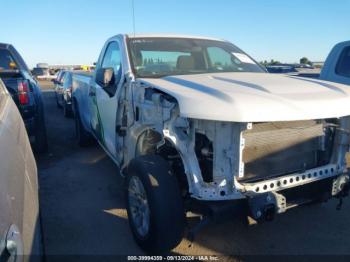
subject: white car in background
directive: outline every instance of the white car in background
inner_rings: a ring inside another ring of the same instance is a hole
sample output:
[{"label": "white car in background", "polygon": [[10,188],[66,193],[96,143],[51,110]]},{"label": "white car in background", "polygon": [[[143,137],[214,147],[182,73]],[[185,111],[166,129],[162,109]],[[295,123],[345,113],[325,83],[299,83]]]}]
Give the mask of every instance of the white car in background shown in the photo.
[{"label": "white car in background", "polygon": [[45,63],[38,63],[37,66],[32,69],[32,74],[37,78],[35,79],[42,80],[51,80],[56,78],[58,76],[55,74],[51,74],[49,65]]},{"label": "white car in background", "polygon": [[42,252],[42,244],[39,212],[38,185],[37,168],[28,137],[23,121],[19,112],[9,93],[0,78],[0,261],[21,261],[27,259],[31,261],[40,260]]}]

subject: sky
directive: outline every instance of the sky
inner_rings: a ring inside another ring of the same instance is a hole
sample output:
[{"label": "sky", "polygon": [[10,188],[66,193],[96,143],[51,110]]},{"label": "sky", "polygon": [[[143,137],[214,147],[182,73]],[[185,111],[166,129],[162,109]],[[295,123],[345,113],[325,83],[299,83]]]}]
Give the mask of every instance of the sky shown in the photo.
[{"label": "sky", "polygon": [[[350,0],[214,0],[134,0],[136,33],[171,33],[196,35],[222,38],[232,42],[259,61],[273,59],[283,62],[298,62],[301,57],[306,56],[312,61],[323,61],[333,46],[338,42],[350,39]],[[22,55],[31,68],[38,62],[53,64],[91,64],[96,61],[103,44],[109,37],[121,33],[133,33],[132,0],[0,0],[0,42],[10,43],[14,45]]]}]

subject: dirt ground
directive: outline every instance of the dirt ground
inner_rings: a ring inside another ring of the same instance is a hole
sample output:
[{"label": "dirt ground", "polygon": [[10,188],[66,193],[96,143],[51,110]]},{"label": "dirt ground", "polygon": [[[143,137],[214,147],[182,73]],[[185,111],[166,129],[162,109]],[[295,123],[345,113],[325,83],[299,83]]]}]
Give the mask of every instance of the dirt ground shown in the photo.
[{"label": "dirt ground", "polygon": [[[44,243],[48,261],[54,260],[54,255],[139,255],[143,254],[133,240],[128,225],[123,196],[123,179],[118,175],[119,171],[98,145],[94,145],[87,148],[80,148],[75,142],[74,120],[65,118],[61,109],[56,107],[55,98],[51,84],[47,82],[41,84],[43,91],[45,105],[49,144],[49,153],[41,156],[37,156],[40,180],[40,195]],[[258,225],[248,226],[239,220],[234,218],[224,223],[214,224],[207,227],[199,233],[191,247],[187,238],[175,249],[173,254],[184,255],[225,255],[228,260],[250,260],[244,256],[257,255],[298,255],[302,254],[313,255],[350,255],[350,199],[346,199],[342,211],[336,211],[336,199],[323,204],[298,208],[276,217],[275,221]]]}]

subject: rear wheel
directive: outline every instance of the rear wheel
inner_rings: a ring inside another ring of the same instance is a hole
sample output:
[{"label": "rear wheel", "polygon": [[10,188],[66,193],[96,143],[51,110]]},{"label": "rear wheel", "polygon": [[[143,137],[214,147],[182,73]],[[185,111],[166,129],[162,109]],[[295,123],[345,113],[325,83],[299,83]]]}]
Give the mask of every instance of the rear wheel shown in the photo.
[{"label": "rear wheel", "polygon": [[149,253],[163,254],[169,251],[178,245],[183,237],[185,225],[185,214],[183,205],[183,201],[175,174],[173,174],[169,165],[163,158],[153,155],[139,157],[133,160],[130,164],[126,181],[126,190],[127,209],[130,227],[136,241],[142,249]]},{"label": "rear wheel", "polygon": [[63,107],[59,104],[58,97],[57,93],[55,91],[56,104],[58,108],[62,108]]},{"label": "rear wheel", "polygon": [[85,129],[81,121],[80,114],[78,110],[77,105],[75,108],[75,122],[76,136],[78,144],[83,147],[87,146],[91,144],[93,140],[90,134]]},{"label": "rear wheel", "polygon": [[63,112],[64,116],[67,118],[73,117],[72,116],[72,111],[69,104],[68,105],[64,99]]}]

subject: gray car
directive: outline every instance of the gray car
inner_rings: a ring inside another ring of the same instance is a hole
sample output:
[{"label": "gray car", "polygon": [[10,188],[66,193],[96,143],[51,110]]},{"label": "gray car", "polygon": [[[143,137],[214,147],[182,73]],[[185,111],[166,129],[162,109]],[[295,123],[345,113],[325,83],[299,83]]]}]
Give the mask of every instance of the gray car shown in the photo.
[{"label": "gray car", "polygon": [[37,168],[28,137],[23,121],[19,112],[9,93],[0,78],[0,261],[22,261],[28,259],[32,260],[41,259],[38,255],[42,254],[41,236],[39,212],[38,187]]},{"label": "gray car", "polygon": [[72,87],[72,74],[70,71],[66,71],[62,70],[64,71],[60,71],[56,79],[54,80],[53,81],[55,85],[56,103],[59,108],[63,108],[63,112],[65,117],[71,117],[72,115],[71,99]]}]

